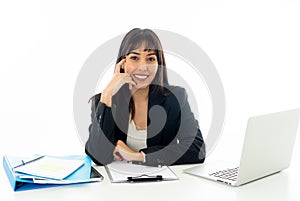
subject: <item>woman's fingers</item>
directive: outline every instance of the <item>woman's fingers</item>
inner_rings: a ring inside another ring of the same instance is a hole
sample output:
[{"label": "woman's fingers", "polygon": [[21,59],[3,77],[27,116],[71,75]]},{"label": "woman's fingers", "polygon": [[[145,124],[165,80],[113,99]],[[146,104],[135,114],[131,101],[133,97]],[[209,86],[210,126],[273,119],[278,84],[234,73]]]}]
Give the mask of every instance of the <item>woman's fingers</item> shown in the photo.
[{"label": "woman's fingers", "polygon": [[127,84],[129,85],[129,89],[132,90],[133,88],[133,87],[137,85],[129,74],[123,73],[125,74],[120,74],[120,76],[123,76],[121,85]]},{"label": "woman's fingers", "polygon": [[118,140],[115,147],[114,152],[113,150],[113,155],[116,160],[136,161],[144,161],[143,155],[139,152],[135,152],[122,141],[120,140]]},{"label": "woman's fingers", "polygon": [[123,160],[123,157],[121,153],[124,145],[125,143],[123,141],[119,140],[117,142],[114,150],[113,153],[114,158],[118,160]]},{"label": "woman's fingers", "polygon": [[130,75],[129,75],[127,76],[126,77],[126,83],[130,84],[129,85],[129,89],[132,90],[133,87],[137,85],[136,84]]},{"label": "woman's fingers", "polygon": [[131,87],[135,86],[136,84],[132,79],[129,74],[124,73],[120,73],[116,75],[115,74],[115,78],[114,76],[112,83],[111,81],[112,91],[112,95],[115,95],[124,84],[128,84],[132,86]]},{"label": "woman's fingers", "polygon": [[116,160],[123,160],[123,159],[118,150],[117,151],[117,146],[113,152],[113,155]]},{"label": "woman's fingers", "polygon": [[[124,57],[120,62],[116,64],[115,72],[116,80],[118,83],[118,85],[116,82],[115,88],[113,94],[114,95],[123,85],[127,83],[129,86],[129,90],[132,90],[135,85],[136,87],[136,84],[132,78],[130,74],[129,75],[125,68],[123,71],[123,73],[120,72],[122,67],[123,69],[126,61],[126,57]],[[118,79],[119,81],[117,81]]]},{"label": "woman's fingers", "polygon": [[134,86],[138,85],[137,84],[132,77],[132,75],[130,75],[131,81],[133,81],[129,83],[129,90],[132,91]]}]

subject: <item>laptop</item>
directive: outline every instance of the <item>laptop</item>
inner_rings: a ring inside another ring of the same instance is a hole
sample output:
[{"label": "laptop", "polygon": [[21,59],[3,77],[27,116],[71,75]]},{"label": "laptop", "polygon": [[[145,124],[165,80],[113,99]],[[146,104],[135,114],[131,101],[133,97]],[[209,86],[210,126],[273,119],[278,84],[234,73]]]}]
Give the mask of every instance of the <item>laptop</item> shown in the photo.
[{"label": "laptop", "polygon": [[218,162],[212,163],[206,163],[187,169],[183,170],[183,172],[215,181],[224,183],[233,186],[239,186],[254,181],[281,171],[289,166],[292,154],[300,117],[300,108],[297,109],[253,117],[248,119],[247,127],[244,142],[241,158],[239,164],[235,166],[231,166],[227,163]]}]

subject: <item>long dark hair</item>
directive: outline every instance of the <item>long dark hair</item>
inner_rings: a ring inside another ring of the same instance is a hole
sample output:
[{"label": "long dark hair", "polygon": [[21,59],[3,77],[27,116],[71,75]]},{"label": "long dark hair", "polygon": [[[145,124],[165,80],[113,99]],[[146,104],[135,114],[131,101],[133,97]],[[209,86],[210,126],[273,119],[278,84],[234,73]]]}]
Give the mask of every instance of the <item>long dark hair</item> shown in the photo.
[{"label": "long dark hair", "polygon": [[[146,29],[134,28],[125,35],[120,46],[117,59],[116,64],[118,63],[126,56],[132,51],[142,47],[146,50],[154,50],[156,54],[158,64],[158,68],[154,79],[153,80],[149,89],[149,94],[153,95],[159,93],[164,93],[164,86],[169,85],[168,80],[167,74],[166,65],[163,49],[160,41],[157,35],[150,29]],[[129,111],[131,114],[131,119],[133,119],[135,115],[135,111],[134,102],[131,97],[129,104]],[[128,87],[124,87],[119,90],[124,92],[118,93],[121,97],[120,98],[124,100],[124,95],[128,94]]]}]

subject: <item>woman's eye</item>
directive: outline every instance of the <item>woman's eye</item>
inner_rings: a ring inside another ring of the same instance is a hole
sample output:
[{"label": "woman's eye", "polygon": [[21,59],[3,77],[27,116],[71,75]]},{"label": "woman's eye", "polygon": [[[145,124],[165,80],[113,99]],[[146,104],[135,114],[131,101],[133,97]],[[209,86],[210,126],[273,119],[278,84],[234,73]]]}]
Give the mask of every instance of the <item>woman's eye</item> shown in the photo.
[{"label": "woman's eye", "polygon": [[150,57],[149,59],[148,57],[148,61],[153,62],[155,61],[155,58],[154,57]]},{"label": "woman's eye", "polygon": [[138,57],[137,56],[134,56],[130,57],[130,59],[136,61],[134,60],[138,60]]}]

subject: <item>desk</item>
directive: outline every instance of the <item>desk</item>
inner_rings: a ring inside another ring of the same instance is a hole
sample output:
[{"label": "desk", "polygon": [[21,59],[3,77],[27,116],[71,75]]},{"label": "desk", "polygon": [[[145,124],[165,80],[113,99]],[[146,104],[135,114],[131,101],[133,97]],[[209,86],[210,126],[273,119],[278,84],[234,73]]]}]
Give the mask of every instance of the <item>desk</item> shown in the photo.
[{"label": "desk", "polygon": [[[299,173],[300,165],[300,138],[298,134],[296,140],[293,155],[290,167],[280,173],[245,185],[240,187],[232,187],[224,184],[211,181],[183,173],[182,170],[195,165],[189,165],[171,166],[171,168],[180,179],[175,181],[133,184],[129,183],[111,184],[104,168],[105,167],[96,167],[104,177],[104,182],[56,187],[50,188],[19,192],[13,192],[1,164],[0,171],[0,201],[40,201],[47,200],[77,201],[116,200],[120,201],[127,200],[151,201],[162,200],[180,201],[199,200],[203,201],[207,200],[238,201],[264,201],[268,200],[277,201],[298,201],[300,197],[299,183],[300,177]],[[9,133],[1,138],[7,140],[0,140],[0,155],[13,152],[15,155],[32,152],[33,153],[46,153],[54,155],[83,154],[83,147],[79,142],[74,133],[58,128],[50,134],[40,136],[39,133],[44,128],[42,117],[40,124],[31,124],[29,118],[19,122],[20,125],[11,130],[15,123],[9,124],[8,117],[1,119],[5,124],[1,125],[0,133],[4,134]],[[235,153],[234,159],[238,159],[241,151],[243,135],[229,135],[227,131],[222,138],[217,147],[207,159],[206,162],[222,159],[225,155],[229,159]],[[32,131],[22,135],[25,126],[30,127],[26,129]],[[18,134],[18,140],[15,140],[14,133]],[[238,147],[233,147],[233,140]],[[37,146],[28,146],[28,144],[33,144]],[[238,130],[234,133],[241,133]]]},{"label": "desk", "polygon": [[220,198],[223,200],[256,201],[260,200],[285,201],[299,200],[300,194],[297,187],[300,183],[296,178],[298,176],[296,170],[297,167],[292,165],[290,168],[280,173],[248,184],[240,187],[232,187],[189,175],[181,172],[185,168],[193,167],[193,165],[171,166],[173,171],[177,174],[180,179],[176,181],[171,181],[148,183],[123,183],[111,184],[104,168],[99,166],[95,166],[104,176],[104,182],[102,182],[58,187],[20,192],[13,192],[6,178],[2,179],[5,174],[1,167],[1,179],[0,190],[1,200],[9,201],[12,200],[32,201],[51,200],[69,200],[71,201],[78,200],[141,200],[145,201],[150,200],[172,200],[216,200]]}]

